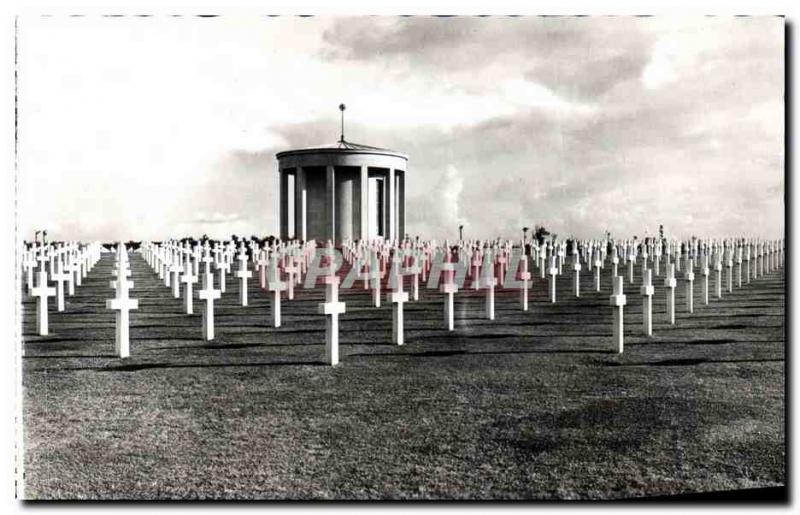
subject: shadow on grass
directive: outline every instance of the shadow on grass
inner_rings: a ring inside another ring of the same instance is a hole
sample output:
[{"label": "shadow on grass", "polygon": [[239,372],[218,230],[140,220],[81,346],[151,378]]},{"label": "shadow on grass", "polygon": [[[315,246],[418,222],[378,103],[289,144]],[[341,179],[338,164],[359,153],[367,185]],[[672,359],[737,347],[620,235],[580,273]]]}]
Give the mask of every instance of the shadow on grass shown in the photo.
[{"label": "shadow on grass", "polygon": [[155,369],[205,368],[225,368],[248,367],[264,367],[287,366],[322,366],[327,365],[321,361],[287,361],[285,362],[234,363],[208,364],[192,364],[156,363],[129,364],[104,367],[90,367],[70,368],[58,369],[62,371],[87,371],[110,372],[131,372]]},{"label": "shadow on grass", "polygon": [[23,359],[59,359],[82,358],[116,358],[117,356],[113,354],[96,354],[94,355],[27,355],[23,356]]},{"label": "shadow on grass", "polygon": [[324,345],[324,343],[288,343],[280,344],[258,343],[239,343],[237,344],[209,344],[190,346],[177,346],[155,347],[147,349],[151,351],[160,350],[175,350],[198,349],[223,350],[246,348],[272,348],[320,345]]},{"label": "shadow on grass", "polygon": [[722,364],[739,363],[757,363],[784,362],[784,359],[742,359],[716,360],[697,358],[689,358],[687,359],[675,359],[650,362],[630,363],[603,362],[601,365],[613,367],[627,367],[650,366],[689,366],[705,364],[714,364],[718,363]]},{"label": "shadow on grass", "polygon": [[455,350],[425,351],[417,353],[410,352],[406,353],[400,352],[376,353],[358,353],[348,354],[347,357],[379,357],[392,356],[416,358],[437,357],[446,357],[466,355],[491,355],[514,354],[596,354],[600,353],[605,354],[611,352],[607,350],[573,349],[563,350],[517,350],[495,351],[475,351]]}]

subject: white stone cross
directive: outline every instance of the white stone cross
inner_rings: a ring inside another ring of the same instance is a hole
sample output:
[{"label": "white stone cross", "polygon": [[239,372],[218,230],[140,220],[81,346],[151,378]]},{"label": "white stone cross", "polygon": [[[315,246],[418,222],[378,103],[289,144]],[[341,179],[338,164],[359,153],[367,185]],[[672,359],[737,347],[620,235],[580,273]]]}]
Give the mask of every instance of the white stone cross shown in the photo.
[{"label": "white stone cross", "polygon": [[628,254],[628,258],[629,280],[630,284],[634,284],[634,269],[636,262],[636,255],[633,249],[636,248],[632,245],[629,253]]},{"label": "white stone cross", "polygon": [[666,300],[667,318],[669,324],[675,324],[675,290],[677,283],[675,276],[675,264],[670,262],[667,266],[667,274],[664,283],[666,294]]},{"label": "white stone cross", "polygon": [[556,280],[558,273],[558,269],[556,265],[555,256],[551,254],[550,259],[550,266],[548,270],[550,277],[550,299],[551,303],[556,303]]},{"label": "white stone cross", "polygon": [[652,336],[652,298],[654,294],[654,288],[652,284],[652,270],[646,269],[643,275],[643,283],[640,290],[643,300],[643,331],[646,336]]},{"label": "white stone cross", "polygon": [[403,277],[401,268],[402,263],[400,258],[396,252],[392,261],[390,284],[393,284],[393,291],[387,294],[387,302],[393,303],[392,308],[392,314],[393,318],[392,327],[392,342],[400,345],[404,345],[404,304],[409,298],[408,293],[403,290]]},{"label": "white stone cross", "polygon": [[614,243],[612,250],[612,256],[611,261],[613,266],[612,269],[612,277],[617,277],[618,273],[618,265],[619,261],[617,245]]},{"label": "white stone cross", "polygon": [[47,273],[42,266],[37,273],[38,279],[38,285],[31,289],[31,295],[38,298],[37,307],[37,328],[40,336],[48,335],[48,297],[56,295],[56,288],[48,286]]},{"label": "white stone cross", "polygon": [[455,265],[449,262],[445,262],[442,267],[444,280],[440,287],[440,292],[445,293],[444,302],[444,319],[449,332],[454,330],[454,294],[458,291],[458,287],[454,280],[455,272]]},{"label": "white stone cross", "polygon": [[377,249],[373,249],[370,255],[369,272],[369,276],[372,282],[373,298],[373,303],[375,307],[380,307],[381,299],[381,280],[382,276]]},{"label": "white stone cross", "polygon": [[338,300],[338,291],[339,277],[335,275],[328,275],[324,277],[324,282],[326,286],[326,302],[318,304],[318,309],[319,313],[327,316],[326,323],[326,362],[332,366],[339,364],[339,353],[338,349],[339,337],[338,319],[339,315],[345,313],[346,309],[345,303]]},{"label": "white stone cross", "polygon": [[703,294],[704,304],[708,306],[709,300],[709,266],[708,268],[709,260],[709,256],[706,249],[702,254],[702,259],[701,274],[703,277]]},{"label": "white stone cross", "polygon": [[116,310],[116,320],[115,351],[118,357],[123,358],[128,358],[130,354],[129,345],[129,311],[138,308],[138,300],[128,297],[128,286],[123,274],[120,274],[117,279],[116,296],[114,299],[106,300],[106,309]]},{"label": "white stone cross", "polygon": [[684,278],[686,282],[686,291],[687,309],[689,313],[693,313],[693,292],[694,286],[693,286],[695,275],[693,270],[694,264],[694,259],[688,259],[685,273],[684,274]]},{"label": "white stone cross", "polygon": [[742,248],[741,244],[737,244],[736,249],[737,276],[737,287],[740,288],[742,287]]},{"label": "white stone cross", "polygon": [[525,247],[522,248],[523,253],[521,261],[521,270],[519,274],[519,278],[522,282],[522,286],[520,292],[522,311],[528,311],[529,305],[528,299],[529,281],[531,280],[532,276],[528,268],[528,257],[525,253]]},{"label": "white stone cross", "polygon": [[297,263],[295,256],[290,256],[288,264],[285,266],[284,270],[287,275],[287,300],[294,300],[294,288],[296,281],[299,277],[299,271],[300,269]]},{"label": "white stone cross", "polygon": [[733,291],[733,247],[728,245],[725,254],[725,258],[727,273],[726,272],[727,284],[727,290],[729,293]]},{"label": "white stone cross", "polygon": [[259,253],[259,258],[255,261],[258,267],[259,277],[259,283],[261,288],[264,289],[266,288],[266,275],[267,267],[270,263],[270,261],[267,257],[267,250],[265,249]]},{"label": "white stone cross", "polygon": [[213,340],[215,336],[214,325],[214,300],[221,298],[221,290],[214,289],[213,276],[209,268],[206,268],[206,272],[203,277],[203,289],[199,290],[199,298],[206,301],[205,308],[202,314],[202,335],[205,340]]},{"label": "white stone cross", "polygon": [[52,280],[56,282],[57,302],[57,310],[62,313],[65,309],[64,295],[65,291],[65,284],[68,280],[69,276],[63,269],[63,263],[59,258],[56,262],[56,271],[51,275]]},{"label": "white stone cross", "polygon": [[595,286],[595,291],[600,293],[601,285],[601,272],[602,266],[601,251],[596,252],[594,272]]},{"label": "white stone cross", "polygon": [[[580,297],[580,276],[581,266],[580,262],[577,258],[577,255],[575,255],[576,259],[574,260],[573,267],[573,285],[574,293],[575,297]],[[597,272],[599,275],[599,267],[597,267]]]},{"label": "white stone cross", "polygon": [[493,266],[493,262],[489,251],[484,256],[484,261],[481,274],[480,283],[481,287],[485,289],[485,316],[490,320],[495,320],[495,287],[497,284],[497,280],[494,274]]},{"label": "white stone cross", "polygon": [[267,282],[267,288],[271,293],[271,306],[273,325],[276,328],[281,326],[281,291],[287,290],[287,284],[281,281],[278,265],[277,255],[274,251],[267,261],[269,265],[268,271],[269,275]]},{"label": "white stone cross", "polygon": [[193,314],[193,284],[198,282],[198,277],[193,273],[194,269],[191,257],[187,256],[187,260],[184,269],[184,273],[181,278],[181,282],[185,283],[184,294],[184,305],[186,314]]},{"label": "white stone cross", "polygon": [[623,353],[624,347],[624,318],[623,309],[626,304],[626,296],[623,292],[623,278],[620,276],[613,276],[613,293],[609,298],[609,302],[613,308],[613,345],[617,353]]},{"label": "white stone cross", "polygon": [[231,264],[224,255],[220,261],[216,261],[215,265],[217,270],[219,274],[220,292],[225,294],[226,288],[226,275],[230,272]]},{"label": "white stone cross", "polygon": [[172,275],[171,281],[173,294],[173,297],[177,299],[180,298],[180,281],[179,274],[183,271],[183,267],[180,261],[180,255],[177,250],[173,258],[173,261],[170,267],[170,275]]},{"label": "white stone cross", "polygon": [[252,277],[252,272],[247,269],[247,255],[242,244],[237,258],[240,263],[240,268],[236,275],[240,280],[240,301],[242,306],[247,306],[248,304],[247,279]]}]

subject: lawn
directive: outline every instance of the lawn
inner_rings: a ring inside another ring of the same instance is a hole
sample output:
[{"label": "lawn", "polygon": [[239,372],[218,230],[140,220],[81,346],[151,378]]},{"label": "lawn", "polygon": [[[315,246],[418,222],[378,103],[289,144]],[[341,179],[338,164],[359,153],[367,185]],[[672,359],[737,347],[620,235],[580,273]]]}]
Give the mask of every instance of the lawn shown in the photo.
[{"label": "lawn", "polygon": [[517,291],[499,291],[496,321],[483,319],[483,294],[466,290],[456,295],[456,328],[451,334],[444,329],[441,293],[423,289],[420,301],[406,304],[406,346],[391,345],[391,306],[372,307],[370,292],[357,289],[340,293],[348,311],[341,319],[341,365],[324,366],[324,317],[316,313],[323,289],[297,290],[297,300],[283,302],[283,326],[271,328],[268,295],[251,280],[248,307],[238,306],[238,281],[230,274],[227,291],[217,305],[216,341],[201,340],[200,301],[195,299],[195,314],[190,317],[138,254],[132,255],[133,291],[141,307],[131,315],[131,358],[114,358],[114,314],[103,306],[111,291],[112,254],[105,254],[61,313],[50,311],[50,336],[35,336],[35,303],[23,300],[25,497],[39,499],[608,499],[777,486],[785,483],[785,303],[782,269],[702,305],[700,280],[695,281],[695,314],[686,313],[683,282],[678,286],[676,325],[665,325],[663,275],[656,279],[654,337],[642,337],[639,286],[626,283],[625,354],[611,354],[610,270],[604,269],[602,294],[591,291],[590,273],[584,266],[581,298],[571,296],[571,270],[558,280],[559,302],[548,303],[546,285],[535,268],[530,311],[521,312]]}]

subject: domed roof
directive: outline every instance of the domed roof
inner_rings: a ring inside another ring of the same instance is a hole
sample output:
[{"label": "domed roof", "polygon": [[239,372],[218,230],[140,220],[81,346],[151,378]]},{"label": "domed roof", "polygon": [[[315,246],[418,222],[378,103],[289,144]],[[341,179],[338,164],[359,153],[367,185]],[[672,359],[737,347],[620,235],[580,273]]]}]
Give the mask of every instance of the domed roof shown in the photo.
[{"label": "domed roof", "polygon": [[407,155],[393,150],[345,141],[342,139],[336,143],[283,151],[276,154],[278,159],[292,155],[297,154],[334,153],[348,153],[357,154],[361,153],[389,155],[398,157],[408,160]]}]

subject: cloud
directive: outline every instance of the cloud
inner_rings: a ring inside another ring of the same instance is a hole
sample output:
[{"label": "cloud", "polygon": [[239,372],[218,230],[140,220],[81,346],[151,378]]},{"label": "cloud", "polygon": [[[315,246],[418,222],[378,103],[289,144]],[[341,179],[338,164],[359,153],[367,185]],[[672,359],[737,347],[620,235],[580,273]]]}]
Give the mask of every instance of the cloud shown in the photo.
[{"label": "cloud", "polygon": [[67,238],[164,238],[179,233],[228,237],[232,234],[272,234],[278,228],[276,151],[333,142],[339,137],[338,103],[346,102],[346,139],[405,152],[410,158],[407,179],[407,231],[424,237],[453,238],[462,222],[469,238],[518,237],[520,227],[542,224],[561,235],[596,236],[606,230],[624,237],[663,225],[676,234],[780,234],[783,230],[784,27],[781,18],[692,18],[635,17],[283,18],[271,19],[156,20],[112,19],[22,19],[20,40],[20,218],[26,236],[42,226]]}]

